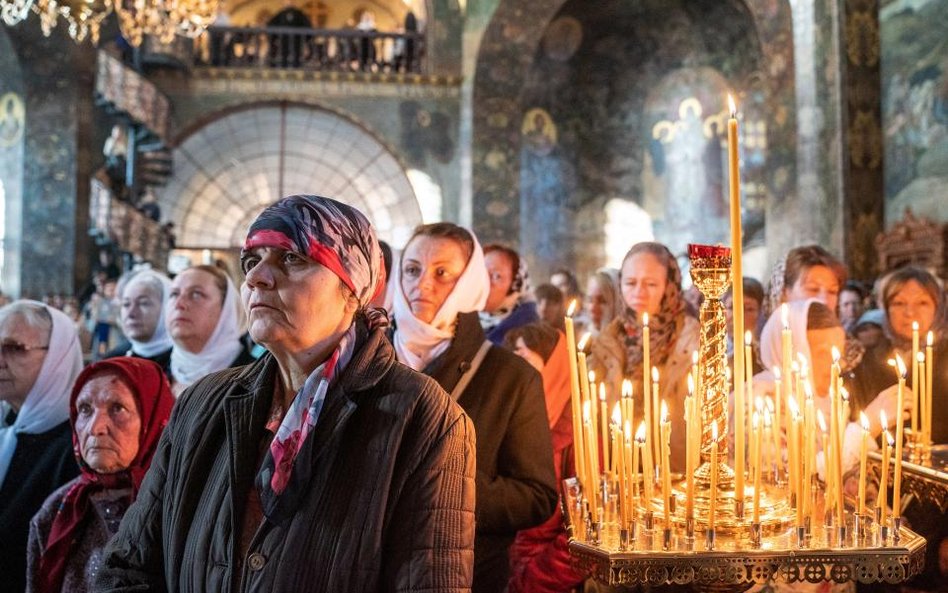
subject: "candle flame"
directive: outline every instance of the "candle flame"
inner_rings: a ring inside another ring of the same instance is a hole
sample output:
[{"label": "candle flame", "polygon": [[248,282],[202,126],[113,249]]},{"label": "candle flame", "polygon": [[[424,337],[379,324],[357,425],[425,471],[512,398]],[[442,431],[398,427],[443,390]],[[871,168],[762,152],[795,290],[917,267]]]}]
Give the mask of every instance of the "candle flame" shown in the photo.
[{"label": "candle flame", "polygon": [[752,332],[748,329],[745,333],[744,341],[746,346],[751,346],[753,337]]},{"label": "candle flame", "polygon": [[646,426],[644,421],[642,421],[639,426],[635,434],[635,438],[636,442],[640,443],[644,443],[646,440]]},{"label": "candle flame", "polygon": [[577,348],[579,352],[585,351],[585,349],[591,339],[592,335],[590,332],[585,332],[581,337],[577,344]]},{"label": "candle flame", "polygon": [[813,388],[809,382],[805,382],[803,385],[806,400],[813,400]]},{"label": "candle flame", "polygon": [[617,401],[613,409],[612,418],[613,424],[618,425],[616,426],[621,426],[622,422],[622,417],[620,405]]},{"label": "candle flame", "polygon": [[832,346],[831,351],[832,355],[832,359],[834,363],[838,363],[839,362],[841,358],[841,354],[839,350],[836,346]]},{"label": "candle flame", "polygon": [[928,331],[927,336],[926,342],[928,347],[932,347],[933,346],[934,338],[933,331]]},{"label": "candle flame", "polygon": [[793,373],[799,374],[801,369],[800,368],[799,362],[797,360],[793,360],[790,366],[792,374]]},{"label": "candle flame", "polygon": [[764,420],[763,424],[765,429],[769,429],[772,425],[773,422],[772,417],[772,412],[769,410],[765,410],[763,415]]},{"label": "candle flame", "polygon": [[583,402],[582,415],[584,423],[589,423],[591,420],[591,402],[587,400]]},{"label": "candle flame", "polygon": [[784,330],[789,330],[789,306],[785,303],[781,305],[781,316],[782,326]]},{"label": "candle flame", "polygon": [[781,381],[781,371],[779,367],[775,366],[772,370],[773,376],[774,374],[775,381]]},{"label": "candle flame", "polygon": [[718,428],[717,421],[713,421],[711,426],[712,440],[716,442],[718,439]]},{"label": "candle flame", "polygon": [[622,386],[622,397],[633,397],[633,384],[631,380],[627,379],[623,379]]},{"label": "candle flame", "polygon": [[862,426],[864,431],[868,432],[870,430],[870,426],[868,418],[864,412],[860,412],[860,422]]},{"label": "candle flame", "polygon": [[631,420],[626,420],[624,426],[624,435],[627,442],[631,441],[633,434],[632,436]]},{"label": "candle flame", "polygon": [[912,328],[913,332],[918,332],[919,328],[919,325],[917,321],[913,321],[912,324]]},{"label": "candle flame", "polygon": [[607,398],[606,397],[606,388],[605,383],[601,382],[599,384],[599,398],[601,402],[605,402]]},{"label": "candle flame", "polygon": [[652,367],[651,375],[654,383],[658,383],[659,381],[659,372],[657,368],[658,367]]},{"label": "candle flame", "polygon": [[772,397],[768,395],[765,399],[765,403],[767,410],[771,412],[772,413],[774,413],[775,409],[775,403]]},{"label": "candle flame", "polygon": [[817,421],[821,432],[826,433],[828,429],[827,426],[824,414],[823,414],[822,410],[817,410]]},{"label": "candle flame", "polygon": [[695,387],[693,375],[689,374],[687,376],[687,386],[689,396],[694,394]]},{"label": "candle flame", "polygon": [[760,414],[758,411],[754,411],[752,415],[752,426],[753,430],[758,430],[759,425],[760,421],[760,417],[759,419]]},{"label": "candle flame", "polygon": [[[692,361],[693,365],[697,365],[699,361],[699,354],[697,350],[692,351]],[[931,336],[931,332],[929,332],[929,336]],[[931,342],[929,342],[929,345],[931,345]]]},{"label": "candle flame", "polygon": [[587,378],[590,383],[595,383],[596,377],[595,372],[593,371],[589,371],[588,374]]},{"label": "candle flame", "polygon": [[647,312],[643,314],[642,319],[642,323],[644,327],[648,327],[649,325],[649,316]]},{"label": "candle flame", "polygon": [[660,409],[660,422],[664,424],[664,423],[668,422],[668,407],[665,399],[662,399]]},{"label": "candle flame", "polygon": [[885,410],[880,410],[880,423],[881,427],[885,430],[887,430],[889,425],[887,416],[885,412]]},{"label": "candle flame", "polygon": [[788,395],[787,400],[787,408],[790,412],[793,417],[799,416],[799,407],[795,399],[792,395]]},{"label": "candle flame", "polygon": [[800,368],[800,372],[803,377],[807,376],[808,370],[808,362],[806,356],[801,352],[797,352],[796,357]]},{"label": "candle flame", "polygon": [[896,362],[898,370],[899,375],[904,378],[906,374],[906,367],[904,362],[900,355],[897,352],[896,357]]},{"label": "candle flame", "polygon": [[761,413],[764,408],[764,402],[762,397],[758,396],[755,399],[754,404],[754,408]]},{"label": "candle flame", "polygon": [[572,299],[570,302],[566,312],[566,317],[571,317],[575,312],[578,305],[577,299]]},{"label": "candle flame", "polygon": [[727,96],[729,111],[731,119],[736,117],[737,110],[735,102],[731,94],[728,92]]},{"label": "candle flame", "polygon": [[848,403],[850,397],[849,394],[848,390],[844,387],[840,386],[840,394],[842,399],[844,403]]},{"label": "candle flame", "polygon": [[917,360],[920,364],[925,362],[925,356],[923,352],[919,351],[917,354]]},{"label": "candle flame", "polygon": [[887,442],[890,447],[894,447],[895,443],[895,440],[890,432],[891,431],[885,430],[885,437]]}]

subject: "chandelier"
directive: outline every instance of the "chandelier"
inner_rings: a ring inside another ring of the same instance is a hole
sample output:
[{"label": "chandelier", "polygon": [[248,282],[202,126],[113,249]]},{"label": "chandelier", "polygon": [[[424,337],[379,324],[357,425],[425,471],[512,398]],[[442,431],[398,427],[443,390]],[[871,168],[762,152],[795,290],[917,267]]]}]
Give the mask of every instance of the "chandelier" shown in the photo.
[{"label": "chandelier", "polygon": [[39,16],[42,32],[48,37],[60,18],[66,21],[70,37],[79,44],[89,37],[93,44],[98,44],[100,27],[105,18],[114,10],[123,36],[132,46],[139,47],[146,36],[151,36],[166,44],[172,42],[176,34],[192,38],[199,36],[211,23],[216,16],[220,0],[0,0],[0,20],[10,26],[16,25],[27,17],[31,9]]}]

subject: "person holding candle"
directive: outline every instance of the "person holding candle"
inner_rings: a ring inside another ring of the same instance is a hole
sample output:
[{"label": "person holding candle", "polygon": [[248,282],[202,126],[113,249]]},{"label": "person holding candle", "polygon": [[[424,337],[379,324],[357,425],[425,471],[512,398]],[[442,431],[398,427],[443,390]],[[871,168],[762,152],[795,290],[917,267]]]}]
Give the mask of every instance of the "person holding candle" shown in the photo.
[{"label": "person holding candle", "polygon": [[[685,467],[685,448],[684,399],[688,395],[687,386],[692,354],[698,347],[698,321],[686,314],[681,288],[681,274],[675,258],[663,244],[643,241],[633,246],[623,260],[620,275],[620,288],[623,299],[623,311],[591,343],[590,368],[606,381],[611,406],[619,399],[622,379],[630,378],[635,386],[643,385],[643,373],[651,370],[644,368],[643,315],[648,313],[650,366],[658,368],[660,397],[667,401],[672,435],[670,461],[672,471],[683,471]],[[641,388],[634,390],[636,414],[645,409]],[[654,408],[653,415],[660,411]]]},{"label": "person holding candle", "polygon": [[[569,363],[565,335],[544,323],[534,323],[510,330],[505,339],[505,345],[542,374],[547,412],[553,447],[553,462],[558,484],[564,479],[576,475],[573,459],[573,434],[572,413],[569,405],[570,391]],[[541,525],[518,532],[510,549],[510,579],[507,590],[511,593],[558,593],[569,590],[585,581],[585,575],[572,567],[560,504],[556,504],[555,512]]]},{"label": "person holding candle", "polygon": [[[894,386],[897,382],[897,375],[886,362],[897,352],[908,363],[912,352],[913,323],[917,323],[920,340],[920,352],[926,352],[926,366],[931,365],[931,385],[925,385],[926,394],[931,389],[931,442],[938,444],[948,443],[948,333],[946,329],[946,304],[941,284],[934,275],[918,267],[906,266],[887,274],[881,281],[880,303],[885,314],[883,338],[879,344],[867,352],[861,363],[854,371],[851,383],[853,395],[858,405],[865,395]],[[948,565],[948,557],[939,558],[939,548],[948,548],[948,518],[932,501],[918,500],[913,498],[903,515],[910,527],[925,537],[927,541],[925,572],[909,583],[911,587],[924,590],[948,590],[948,576],[939,570],[939,561]],[[931,357],[928,356],[927,340],[930,333],[932,338]],[[906,380],[910,387],[912,373],[908,372]],[[911,391],[906,388],[906,399],[911,400]],[[906,417],[906,428],[912,425]],[[912,414],[923,412],[917,408]]]},{"label": "person holding candle", "polygon": [[553,452],[541,376],[529,364],[504,348],[493,346],[486,339],[476,314],[484,307],[490,287],[483,252],[473,233],[455,224],[445,222],[419,226],[406,245],[395,271],[394,320],[397,328],[392,336],[398,361],[431,377],[454,397],[471,418],[477,434],[476,521],[473,592],[502,591],[509,579],[508,549],[518,531],[541,524],[553,514],[558,491],[553,463]]}]

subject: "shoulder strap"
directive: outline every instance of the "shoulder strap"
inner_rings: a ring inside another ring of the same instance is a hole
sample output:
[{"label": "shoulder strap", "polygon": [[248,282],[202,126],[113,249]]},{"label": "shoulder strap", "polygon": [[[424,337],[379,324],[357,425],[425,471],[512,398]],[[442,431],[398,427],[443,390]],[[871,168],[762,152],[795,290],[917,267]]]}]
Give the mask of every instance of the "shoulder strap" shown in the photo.
[{"label": "shoulder strap", "polygon": [[469,367],[460,378],[450,394],[453,400],[457,401],[468,385],[486,356],[486,355],[492,344],[486,339],[481,345],[471,362]]}]

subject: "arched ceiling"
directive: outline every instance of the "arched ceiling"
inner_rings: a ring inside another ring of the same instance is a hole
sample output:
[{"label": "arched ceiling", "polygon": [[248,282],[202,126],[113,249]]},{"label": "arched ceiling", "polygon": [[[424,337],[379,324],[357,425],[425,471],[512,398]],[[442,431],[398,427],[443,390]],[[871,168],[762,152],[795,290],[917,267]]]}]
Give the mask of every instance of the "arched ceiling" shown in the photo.
[{"label": "arched ceiling", "polygon": [[269,104],[229,113],[202,127],[187,137],[174,151],[174,174],[167,185],[156,193],[165,216],[176,223],[179,247],[226,248],[239,246],[250,223],[263,208],[282,196],[305,193],[332,197],[356,207],[366,214],[375,226],[380,238],[397,245],[407,240],[413,228],[423,221],[418,202],[404,170],[392,153],[364,128],[337,114],[308,106],[281,104]]}]

